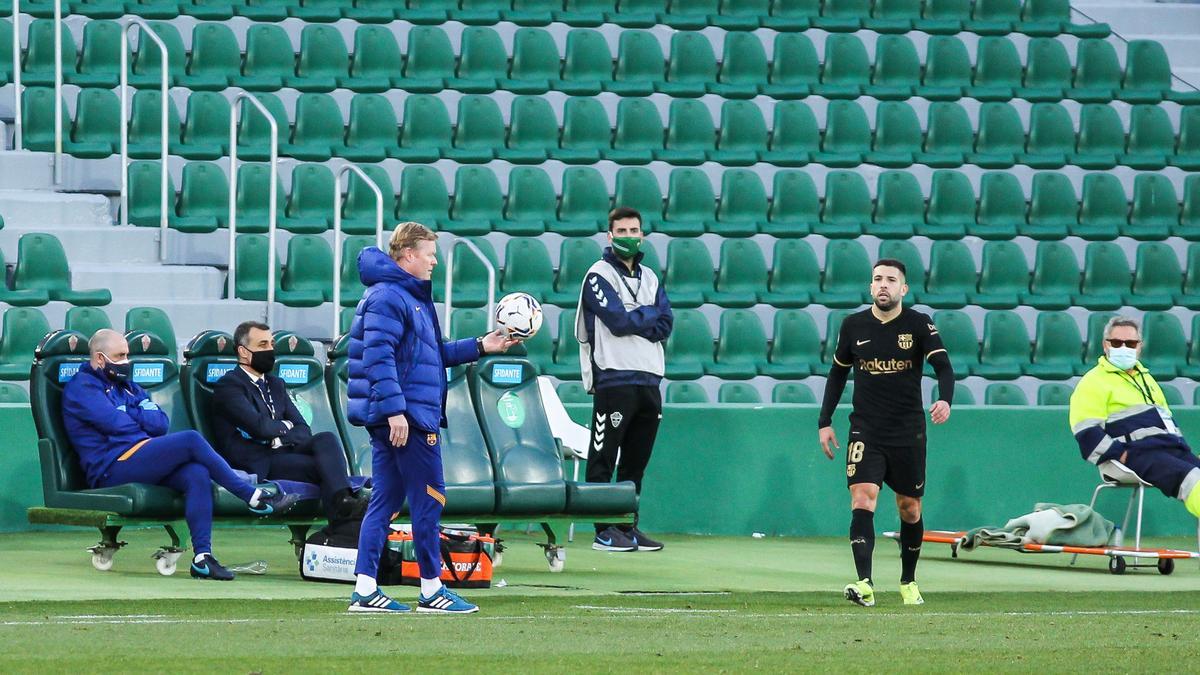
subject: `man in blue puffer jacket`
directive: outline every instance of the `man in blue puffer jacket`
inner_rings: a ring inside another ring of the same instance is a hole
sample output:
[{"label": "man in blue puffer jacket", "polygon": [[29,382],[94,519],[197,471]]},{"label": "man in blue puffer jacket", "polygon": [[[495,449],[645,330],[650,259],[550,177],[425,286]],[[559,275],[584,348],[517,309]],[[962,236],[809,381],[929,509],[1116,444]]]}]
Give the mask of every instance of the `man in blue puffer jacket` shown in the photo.
[{"label": "man in blue puffer jacket", "polygon": [[518,342],[497,332],[471,339],[444,342],[433,304],[430,280],[436,263],[436,235],[422,224],[409,222],[398,225],[389,241],[389,254],[374,247],[365,248],[358,257],[360,278],[367,287],[351,326],[349,347],[348,421],[368,429],[372,443],[373,493],[360,530],[356,571],[357,581],[348,611],[357,612],[401,612],[410,609],[383,594],[377,587],[378,566],[392,514],[400,511],[407,496],[421,583],[417,612],[470,613],[478,609],[442,585],[439,521],[445,502],[439,430],[446,425],[444,411],[447,389],[446,368],[477,360],[485,353],[501,353]]}]

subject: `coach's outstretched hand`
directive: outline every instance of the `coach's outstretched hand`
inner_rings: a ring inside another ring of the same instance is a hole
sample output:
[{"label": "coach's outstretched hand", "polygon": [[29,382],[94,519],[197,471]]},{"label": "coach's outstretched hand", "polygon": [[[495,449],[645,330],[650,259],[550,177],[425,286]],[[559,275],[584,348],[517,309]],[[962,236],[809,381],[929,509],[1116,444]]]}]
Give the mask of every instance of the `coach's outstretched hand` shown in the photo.
[{"label": "coach's outstretched hand", "polygon": [[819,428],[819,438],[820,444],[824,453],[827,458],[832,460],[834,456],[833,448],[840,449],[840,445],[836,437],[835,431],[832,426]]},{"label": "coach's outstretched hand", "polygon": [[486,353],[490,354],[503,353],[513,346],[521,342],[521,340],[505,336],[499,329],[488,334],[483,337],[483,348]]},{"label": "coach's outstretched hand", "polygon": [[930,409],[930,418],[933,423],[937,425],[945,423],[950,418],[950,406],[945,400],[939,400],[934,402]]}]

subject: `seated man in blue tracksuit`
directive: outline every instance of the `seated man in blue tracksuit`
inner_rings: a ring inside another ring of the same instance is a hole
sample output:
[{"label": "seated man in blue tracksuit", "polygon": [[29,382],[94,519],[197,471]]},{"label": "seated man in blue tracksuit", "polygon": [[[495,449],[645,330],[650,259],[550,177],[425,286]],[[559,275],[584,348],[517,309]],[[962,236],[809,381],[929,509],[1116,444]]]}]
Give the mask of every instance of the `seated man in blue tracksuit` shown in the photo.
[{"label": "seated man in blue tracksuit", "polygon": [[90,359],[65,386],[62,401],[64,426],[92,489],[131,483],[143,483],[167,486],[185,494],[185,514],[195,553],[190,569],[193,578],[231,580],[235,575],[217,562],[211,551],[212,485],[213,480],[249,504],[249,511],[260,515],[285,513],[296,503],[294,495],[269,495],[239,477],[198,433],[190,430],[168,434],[169,418],[131,378],[128,342],[115,330],[101,329],[89,341]]},{"label": "seated man in blue tracksuit", "polygon": [[432,300],[430,280],[436,263],[436,235],[422,224],[409,222],[398,225],[390,238],[388,254],[375,247],[364,248],[357,259],[361,279],[366,288],[351,326],[349,347],[348,418],[351,423],[368,429],[372,445],[373,490],[359,536],[355,587],[348,610],[352,612],[404,612],[410,609],[377,589],[378,566],[392,515],[400,511],[407,497],[421,585],[417,612],[470,613],[479,609],[442,585],[439,521],[445,501],[439,430],[445,427],[446,368],[476,360],[486,353],[501,353],[518,342],[496,332],[477,338],[444,342]]}]

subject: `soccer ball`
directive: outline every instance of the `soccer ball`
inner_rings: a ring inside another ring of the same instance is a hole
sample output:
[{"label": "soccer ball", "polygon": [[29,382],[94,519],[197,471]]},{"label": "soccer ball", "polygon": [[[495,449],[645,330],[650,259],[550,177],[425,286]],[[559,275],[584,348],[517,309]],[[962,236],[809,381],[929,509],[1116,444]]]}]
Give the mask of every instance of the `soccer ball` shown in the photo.
[{"label": "soccer ball", "polygon": [[495,317],[496,323],[500,330],[510,337],[523,340],[533,337],[541,327],[543,319],[543,313],[539,302],[527,293],[518,292],[507,295],[500,299],[495,308]]}]

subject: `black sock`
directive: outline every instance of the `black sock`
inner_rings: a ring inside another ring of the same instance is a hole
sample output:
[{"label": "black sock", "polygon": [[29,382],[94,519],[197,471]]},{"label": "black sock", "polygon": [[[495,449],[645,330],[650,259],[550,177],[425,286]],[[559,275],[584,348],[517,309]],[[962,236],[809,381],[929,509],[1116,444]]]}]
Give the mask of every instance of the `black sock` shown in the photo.
[{"label": "black sock", "polygon": [[915,571],[920,554],[924,531],[923,520],[919,520],[915,523],[910,524],[902,521],[900,528],[900,541],[902,568],[900,583],[905,584],[915,581]]},{"label": "black sock", "polygon": [[873,521],[874,512],[864,509],[853,509],[850,530],[850,541],[856,569],[859,579],[870,579],[872,572],[872,557],[875,540]]}]

